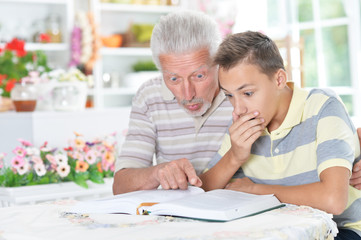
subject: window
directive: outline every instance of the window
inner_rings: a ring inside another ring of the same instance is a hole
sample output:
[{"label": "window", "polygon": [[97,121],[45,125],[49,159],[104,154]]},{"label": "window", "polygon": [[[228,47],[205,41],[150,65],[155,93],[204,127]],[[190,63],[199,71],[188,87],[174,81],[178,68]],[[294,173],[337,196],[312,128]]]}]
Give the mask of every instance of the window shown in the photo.
[{"label": "window", "polygon": [[361,64],[361,40],[360,35],[361,27],[360,12],[360,0],[293,0],[289,1],[285,0],[267,0],[268,23],[266,32],[274,39],[280,36],[291,36],[293,42],[297,42],[302,43],[302,49],[300,49],[301,55],[295,56],[294,54],[292,59],[302,59],[302,61],[291,61],[301,65],[302,70],[298,72],[298,76],[292,71],[292,79],[304,87],[307,88],[319,87],[324,88],[331,88],[341,97],[347,108],[350,115],[361,116],[361,74],[360,70]]}]

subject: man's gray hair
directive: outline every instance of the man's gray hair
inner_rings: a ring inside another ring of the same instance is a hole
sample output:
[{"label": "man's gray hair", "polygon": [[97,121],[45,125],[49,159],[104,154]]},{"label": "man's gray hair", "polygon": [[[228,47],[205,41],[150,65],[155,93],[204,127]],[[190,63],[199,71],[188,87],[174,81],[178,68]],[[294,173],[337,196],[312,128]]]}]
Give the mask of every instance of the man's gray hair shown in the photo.
[{"label": "man's gray hair", "polygon": [[209,49],[210,58],[214,56],[222,39],[218,26],[214,19],[204,13],[190,10],[181,10],[183,11],[174,12],[160,18],[159,24],[158,22],[154,28],[151,39],[151,47],[153,60],[157,67],[161,70],[159,59],[159,55],[178,54],[188,53],[202,49]]}]

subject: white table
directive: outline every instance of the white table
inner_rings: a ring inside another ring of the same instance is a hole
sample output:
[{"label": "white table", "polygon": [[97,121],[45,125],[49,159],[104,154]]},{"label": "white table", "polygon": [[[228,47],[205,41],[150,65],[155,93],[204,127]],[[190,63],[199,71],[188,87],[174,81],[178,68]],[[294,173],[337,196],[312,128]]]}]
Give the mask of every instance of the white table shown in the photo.
[{"label": "white table", "polygon": [[336,233],[335,223],[331,220],[331,216],[321,211],[307,207],[301,207],[290,205],[254,216],[227,222],[208,222],[189,219],[159,216],[153,216],[113,214],[77,214],[67,213],[67,209],[76,202],[67,200],[28,206],[19,206],[0,208],[0,239],[13,240],[21,239],[40,240],[67,240],[76,239],[97,240],[101,239],[108,240],[130,239],[135,240],[141,239],[154,240],[166,240],[187,239],[208,240],[253,239],[266,239],[270,240],[277,239],[333,239],[332,233]]}]

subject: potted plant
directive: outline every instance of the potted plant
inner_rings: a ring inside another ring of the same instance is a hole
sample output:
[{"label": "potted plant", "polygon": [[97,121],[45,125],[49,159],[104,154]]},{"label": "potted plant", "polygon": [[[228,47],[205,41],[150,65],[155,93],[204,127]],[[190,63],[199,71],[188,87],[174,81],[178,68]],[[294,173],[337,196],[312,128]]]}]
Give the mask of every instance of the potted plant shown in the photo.
[{"label": "potted plant", "polygon": [[[38,147],[33,146],[29,141],[19,139],[20,145],[13,150],[12,156],[8,153],[0,153],[0,203],[5,201],[12,202],[21,201],[24,196],[24,192],[28,192],[31,195],[27,198],[36,198],[39,200],[46,200],[54,198],[54,194],[57,196],[70,197],[75,194],[75,196],[89,195],[91,189],[96,188],[98,193],[105,192],[111,195],[111,188],[102,189],[99,185],[104,183],[111,184],[111,179],[114,173],[114,164],[117,151],[115,134],[108,135],[101,139],[96,139],[87,142],[81,134],[75,133],[75,137],[66,148],[61,149],[57,148],[52,148],[46,141],[42,146]],[[30,193],[35,190],[39,196],[32,196],[36,192]],[[59,190],[54,193],[53,189]]]},{"label": "potted plant", "polygon": [[141,84],[150,79],[156,77],[160,75],[160,73],[157,68],[153,62],[154,61],[148,60],[150,61],[139,61],[137,62],[132,66],[133,72],[126,74],[125,78],[124,79],[124,85],[125,87],[138,88]]}]

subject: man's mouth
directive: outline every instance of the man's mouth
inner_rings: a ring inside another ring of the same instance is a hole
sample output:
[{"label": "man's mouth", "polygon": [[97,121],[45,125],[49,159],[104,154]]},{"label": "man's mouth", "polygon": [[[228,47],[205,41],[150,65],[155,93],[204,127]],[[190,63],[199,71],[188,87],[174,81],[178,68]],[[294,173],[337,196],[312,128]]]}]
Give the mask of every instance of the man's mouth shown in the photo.
[{"label": "man's mouth", "polygon": [[195,104],[185,105],[186,108],[191,111],[195,111],[199,109],[200,108],[200,104],[198,103],[199,104]]}]

